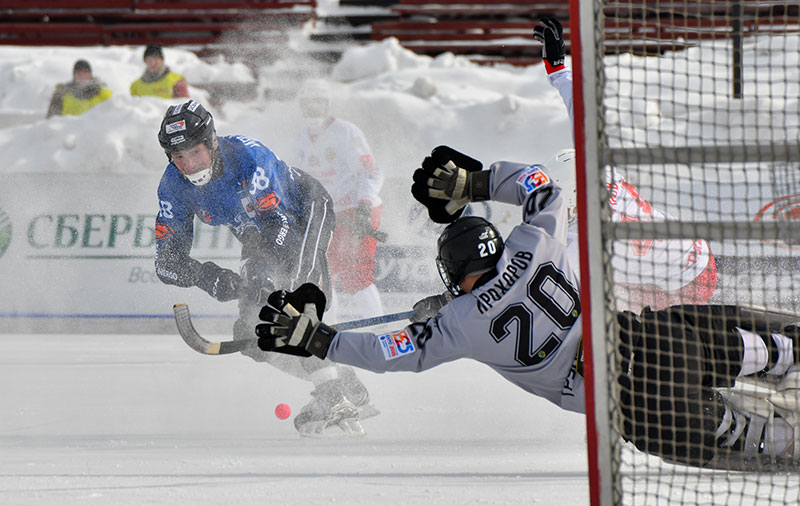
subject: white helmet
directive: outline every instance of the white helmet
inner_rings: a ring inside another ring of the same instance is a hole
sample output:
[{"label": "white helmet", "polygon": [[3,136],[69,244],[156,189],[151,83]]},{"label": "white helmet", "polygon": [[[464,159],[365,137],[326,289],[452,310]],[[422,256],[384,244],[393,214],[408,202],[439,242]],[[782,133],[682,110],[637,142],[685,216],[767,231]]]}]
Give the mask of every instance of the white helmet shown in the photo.
[{"label": "white helmet", "polygon": [[577,202],[575,161],[575,149],[565,149],[560,151],[547,160],[544,164],[549,170],[548,174],[562,187],[562,190],[567,201],[568,215],[571,223],[577,216],[576,212]]},{"label": "white helmet", "polygon": [[297,95],[301,111],[307,122],[313,127],[321,127],[329,117],[329,110],[331,99],[330,89],[327,83],[320,79],[309,79],[303,85]]}]

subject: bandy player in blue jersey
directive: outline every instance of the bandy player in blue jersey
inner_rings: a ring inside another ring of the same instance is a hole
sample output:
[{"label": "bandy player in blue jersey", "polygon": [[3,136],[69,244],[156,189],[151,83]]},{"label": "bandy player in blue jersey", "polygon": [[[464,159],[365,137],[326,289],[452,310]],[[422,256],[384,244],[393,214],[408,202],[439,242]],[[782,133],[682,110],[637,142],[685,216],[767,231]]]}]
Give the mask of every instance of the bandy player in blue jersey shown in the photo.
[{"label": "bandy player in blue jersey", "polygon": [[[567,410],[585,413],[580,286],[566,249],[567,221],[565,196],[545,165],[496,162],[484,171],[481,163],[444,145],[435,149],[414,174],[412,192],[437,223],[449,223],[439,238],[437,264],[444,283],[454,297],[426,320],[387,333],[338,332],[321,321],[325,295],[310,283],[291,293],[273,292],[262,310],[256,331],[261,349],[290,353],[304,353],[378,372],[401,371],[420,372],[460,358],[470,358],[485,364],[514,384]],[[616,362],[622,437],[647,453],[693,466],[742,468],[752,461],[797,464],[800,446],[800,326],[735,306],[683,305],[657,311],[617,312]],[[460,217],[466,203],[489,200],[522,206],[522,220],[504,240],[493,224],[477,216]],[[756,382],[765,390],[736,390],[733,383]],[[280,310],[287,302],[304,313],[292,318]]]},{"label": "bandy player in blue jersey", "polygon": [[[332,199],[320,183],[308,174],[287,165],[259,141],[242,136],[217,137],[212,115],[200,104],[194,100],[168,108],[159,129],[158,139],[169,160],[158,189],[159,211],[156,221],[156,273],[164,283],[184,287],[197,286],[221,302],[239,299],[239,317],[233,328],[234,339],[252,339],[259,309],[265,301],[259,299],[275,289],[293,289],[307,281],[330,287],[326,252],[335,224]],[[263,352],[254,345],[241,352],[257,361],[267,362],[290,374],[311,381],[315,387],[312,401],[299,411],[293,422],[302,435],[318,435],[327,427],[339,426],[345,432],[363,432],[357,418],[377,413],[369,403],[368,392],[352,370],[315,357],[303,358]],[[209,261],[201,262],[191,257],[195,217],[210,226],[227,226],[242,244],[241,269],[238,273]]]}]

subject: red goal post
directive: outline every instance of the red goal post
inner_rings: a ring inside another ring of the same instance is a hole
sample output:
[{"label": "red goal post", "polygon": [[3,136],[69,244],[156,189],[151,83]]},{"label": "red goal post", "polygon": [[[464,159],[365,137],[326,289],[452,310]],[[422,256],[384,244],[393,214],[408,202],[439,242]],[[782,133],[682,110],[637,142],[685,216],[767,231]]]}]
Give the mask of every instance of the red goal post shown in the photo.
[{"label": "red goal post", "polygon": [[[607,381],[608,375],[603,361],[595,361],[595,355],[602,356],[605,352],[601,344],[605,335],[605,312],[601,305],[604,298],[602,284],[602,257],[598,255],[591,257],[589,244],[600,244],[600,214],[589,211],[601,208],[601,193],[587,188],[599,188],[601,184],[599,171],[586,171],[585,167],[600,167],[597,150],[586,147],[597,146],[598,138],[597,117],[597,86],[579,86],[585,80],[584,73],[594,71],[597,49],[594,43],[594,24],[592,2],[570,0],[570,21],[572,30],[571,47],[573,74],[574,135],[576,152],[576,183],[581,280],[582,318],[585,361],[584,370],[586,395],[587,446],[591,506],[612,505],[611,473],[600,471],[610,469],[612,461],[609,430],[598,431],[598,427],[606,426],[609,419]],[[582,22],[583,17],[589,18],[589,22]],[[583,41],[588,41],[585,47]]]}]

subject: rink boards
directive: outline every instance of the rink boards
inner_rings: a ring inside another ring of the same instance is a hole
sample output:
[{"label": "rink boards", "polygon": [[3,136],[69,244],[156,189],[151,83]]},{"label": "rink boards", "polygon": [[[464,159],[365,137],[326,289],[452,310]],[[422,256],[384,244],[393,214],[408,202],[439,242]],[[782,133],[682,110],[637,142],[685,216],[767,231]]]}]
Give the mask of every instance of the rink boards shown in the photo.
[{"label": "rink boards", "polygon": [[[10,331],[149,332],[172,331],[171,308],[175,302],[188,302],[206,331],[227,332],[236,313],[236,303],[218,303],[198,289],[185,289],[164,285],[155,275],[153,261],[155,246],[154,222],[158,208],[157,189],[159,174],[6,174],[0,193],[0,279],[4,280],[0,298],[0,328]],[[407,310],[419,297],[443,291],[434,263],[436,239],[443,227],[430,222],[424,209],[411,198],[404,180],[398,178],[385,182],[382,230],[388,233],[388,240],[378,246],[376,278],[386,309]],[[736,219],[797,219],[800,215],[800,195],[776,195],[774,184],[717,185],[719,195],[733,194]],[[199,261],[211,261],[238,270],[240,246],[227,229],[210,227],[197,222],[192,253]],[[477,204],[473,212],[486,216],[506,234],[521,219],[521,211],[505,204]],[[741,244],[711,244],[722,271],[746,251]],[[765,252],[765,256],[790,258],[800,245],[756,243],[752,251]],[[699,217],[686,217],[679,207],[667,211],[686,220]]]},{"label": "rink boards", "polygon": [[[197,288],[187,289],[164,285],[155,275],[154,262],[155,240],[154,224],[158,208],[157,189],[160,175],[82,174],[7,174],[0,192],[0,278],[4,281],[0,297],[0,327],[5,331],[154,332],[173,329],[170,310],[176,302],[188,302],[206,330],[227,332],[237,312],[236,302],[218,303]],[[382,228],[390,238],[378,248],[376,276],[386,307],[408,309],[416,298],[443,290],[435,266],[435,241],[441,227],[433,227],[419,209],[401,200],[411,200],[410,194],[388,194],[385,204]],[[212,261],[238,271],[240,246],[229,230],[196,222],[192,255],[200,261]]]}]

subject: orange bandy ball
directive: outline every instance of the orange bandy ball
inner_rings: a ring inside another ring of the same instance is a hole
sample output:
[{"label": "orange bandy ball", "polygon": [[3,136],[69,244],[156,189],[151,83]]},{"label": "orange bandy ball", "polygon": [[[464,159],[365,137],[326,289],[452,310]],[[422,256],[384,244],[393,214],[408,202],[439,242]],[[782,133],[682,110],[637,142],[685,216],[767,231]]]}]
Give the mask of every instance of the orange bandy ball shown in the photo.
[{"label": "orange bandy ball", "polygon": [[276,417],[282,420],[287,419],[291,414],[291,409],[286,403],[282,403],[277,405],[275,409],[275,413]]}]

